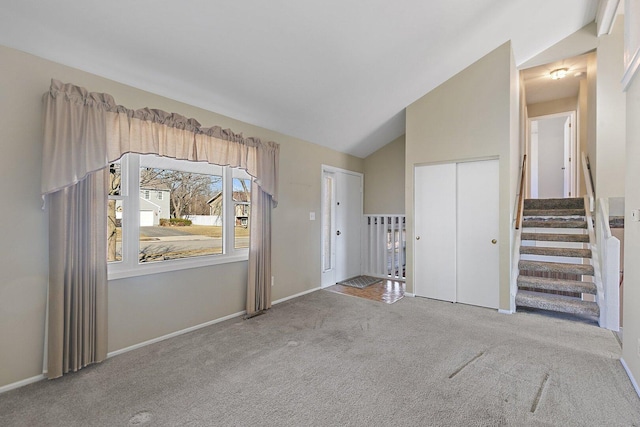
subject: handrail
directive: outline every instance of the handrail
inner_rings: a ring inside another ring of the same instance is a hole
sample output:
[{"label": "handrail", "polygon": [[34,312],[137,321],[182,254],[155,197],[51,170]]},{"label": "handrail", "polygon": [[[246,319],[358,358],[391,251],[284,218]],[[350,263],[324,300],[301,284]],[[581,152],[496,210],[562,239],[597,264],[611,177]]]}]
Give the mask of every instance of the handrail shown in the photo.
[{"label": "handrail", "polygon": [[598,214],[600,214],[595,217],[600,217],[600,223],[603,228],[604,232],[604,237],[607,238],[613,237],[612,236],[609,220],[609,216],[610,216],[609,212],[608,201],[600,197],[598,205],[599,205]]},{"label": "handrail", "polygon": [[595,199],[594,195],[593,182],[588,158],[585,152],[582,152],[582,160],[583,172],[585,181],[586,189],[586,195],[588,198],[589,205],[589,209],[592,213],[595,209]]},{"label": "handrail", "polygon": [[520,180],[520,186],[518,202],[518,208],[516,216],[515,229],[518,230],[521,225],[523,207],[524,199],[524,184],[525,180],[526,162],[527,155],[525,154],[523,158],[522,168]]}]

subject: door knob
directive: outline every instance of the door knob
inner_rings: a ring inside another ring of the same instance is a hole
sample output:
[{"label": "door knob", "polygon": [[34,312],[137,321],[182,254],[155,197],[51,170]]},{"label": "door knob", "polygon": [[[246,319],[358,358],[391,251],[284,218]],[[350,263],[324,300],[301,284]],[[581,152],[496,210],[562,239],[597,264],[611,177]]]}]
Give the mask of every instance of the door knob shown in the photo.
[{"label": "door knob", "polygon": [[336,233],[338,236],[341,235],[341,232],[338,230]]},{"label": "door knob", "polygon": [[420,236],[418,236],[417,235],[416,240],[420,240]]},{"label": "door knob", "polygon": [[496,239],[492,239],[491,243],[494,244],[498,243],[497,242],[497,240]]}]

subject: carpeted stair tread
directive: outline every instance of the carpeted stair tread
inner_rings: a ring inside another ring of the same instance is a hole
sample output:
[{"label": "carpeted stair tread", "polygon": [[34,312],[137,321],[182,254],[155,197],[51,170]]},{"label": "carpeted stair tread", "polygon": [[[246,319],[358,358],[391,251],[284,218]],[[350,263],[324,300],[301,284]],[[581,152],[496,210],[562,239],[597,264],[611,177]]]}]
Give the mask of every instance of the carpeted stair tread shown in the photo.
[{"label": "carpeted stair tread", "polygon": [[563,219],[559,218],[529,218],[523,220],[522,225],[525,228],[568,228],[577,229],[575,228],[586,229],[587,227],[587,222],[583,220]]},{"label": "carpeted stair tread", "polygon": [[589,315],[599,318],[599,307],[595,302],[583,301],[579,298],[570,297],[566,296],[519,290],[516,295],[516,306],[520,306],[547,310],[574,314]]},{"label": "carpeted stair tread", "polygon": [[520,246],[520,254],[525,254],[547,256],[577,257],[580,258],[591,258],[592,254],[590,249],[561,248],[557,247],[526,246]]},{"label": "carpeted stair tread", "polygon": [[524,210],[535,209],[584,209],[584,198],[561,198],[559,199],[525,199],[524,204]]},{"label": "carpeted stair tread", "polygon": [[576,242],[589,243],[589,236],[586,234],[573,234],[551,233],[521,233],[521,240],[547,241],[566,242]]},{"label": "carpeted stair tread", "polygon": [[586,282],[570,280],[528,276],[518,276],[517,283],[519,287],[524,287],[532,289],[548,290],[568,292],[579,293],[595,294],[598,292],[595,284],[591,282]]},{"label": "carpeted stair tread", "polygon": [[553,216],[557,217],[576,216],[585,216],[586,214],[585,209],[583,208],[581,209],[525,209],[523,212],[524,217],[536,217]]},{"label": "carpeted stair tread", "polygon": [[594,275],[594,269],[592,265],[586,264],[559,263],[536,261],[520,260],[518,266],[520,270],[536,271],[541,272],[566,273],[567,274],[590,275]]}]

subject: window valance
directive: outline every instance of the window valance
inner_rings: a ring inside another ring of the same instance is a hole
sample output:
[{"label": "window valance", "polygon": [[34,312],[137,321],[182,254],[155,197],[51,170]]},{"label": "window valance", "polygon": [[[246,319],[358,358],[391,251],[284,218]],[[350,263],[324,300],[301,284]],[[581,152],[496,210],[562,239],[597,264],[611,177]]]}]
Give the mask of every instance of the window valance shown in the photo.
[{"label": "window valance", "polygon": [[277,203],[278,185],[279,145],[274,142],[264,142],[257,138],[247,137],[217,126],[204,128],[197,120],[161,110],[145,108],[133,110],[116,104],[112,95],[89,92],[84,88],[52,79],[50,90],[44,96],[43,102],[45,107],[42,194],[48,194],[78,183],[90,173],[101,169],[127,153],[153,154],[182,160],[199,161],[245,169],[266,194],[272,195],[273,203]]}]

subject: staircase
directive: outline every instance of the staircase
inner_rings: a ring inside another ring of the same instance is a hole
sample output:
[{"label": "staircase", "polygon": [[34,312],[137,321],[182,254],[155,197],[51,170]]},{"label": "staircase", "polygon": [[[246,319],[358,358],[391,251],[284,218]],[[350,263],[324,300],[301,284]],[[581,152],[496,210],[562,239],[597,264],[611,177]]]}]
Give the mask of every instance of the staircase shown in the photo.
[{"label": "staircase", "polygon": [[596,302],[586,301],[582,298],[583,294],[597,295],[596,286],[593,282],[594,269],[591,263],[591,249],[584,248],[589,244],[584,200],[580,198],[568,198],[566,199],[528,199],[524,201],[519,268],[519,275],[517,281],[516,307],[526,307],[572,314],[590,318],[597,321],[599,316],[599,308]]}]

